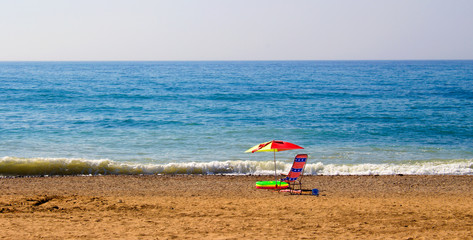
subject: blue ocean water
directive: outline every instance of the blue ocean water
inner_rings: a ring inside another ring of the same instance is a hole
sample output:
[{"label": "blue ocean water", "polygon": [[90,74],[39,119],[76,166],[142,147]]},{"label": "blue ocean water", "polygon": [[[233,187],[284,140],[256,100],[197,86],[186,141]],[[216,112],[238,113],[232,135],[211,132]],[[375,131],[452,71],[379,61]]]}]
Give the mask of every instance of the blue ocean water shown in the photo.
[{"label": "blue ocean water", "polygon": [[245,150],[259,143],[275,139],[289,141],[304,147],[303,151],[277,152],[278,170],[285,171],[296,153],[308,153],[310,158],[306,173],[314,174],[473,174],[473,61],[275,61],[237,62],[226,61],[222,62],[0,62],[0,175],[143,173],[202,173],[269,174],[273,168],[273,153],[244,154]]}]

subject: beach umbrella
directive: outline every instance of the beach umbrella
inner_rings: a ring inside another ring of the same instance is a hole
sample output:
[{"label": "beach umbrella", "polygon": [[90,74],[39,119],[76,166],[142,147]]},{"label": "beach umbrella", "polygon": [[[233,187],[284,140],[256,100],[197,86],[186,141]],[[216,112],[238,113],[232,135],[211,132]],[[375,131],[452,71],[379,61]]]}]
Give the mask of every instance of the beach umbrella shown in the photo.
[{"label": "beach umbrella", "polygon": [[266,152],[273,152],[274,154],[275,175],[275,178],[277,182],[276,169],[276,152],[282,151],[299,149],[303,149],[303,147],[301,147],[295,144],[289,142],[277,140],[273,140],[271,141],[265,142],[254,146],[246,151],[245,152],[245,153]]}]

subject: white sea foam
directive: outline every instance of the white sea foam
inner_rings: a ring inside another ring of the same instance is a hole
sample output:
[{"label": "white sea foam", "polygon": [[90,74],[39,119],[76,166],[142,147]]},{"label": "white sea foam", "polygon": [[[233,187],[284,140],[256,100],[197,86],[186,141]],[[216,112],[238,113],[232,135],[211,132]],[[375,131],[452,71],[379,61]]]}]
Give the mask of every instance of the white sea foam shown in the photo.
[{"label": "white sea foam", "polygon": [[441,161],[436,161],[420,162],[393,164],[395,163],[385,164],[357,164],[349,165],[327,164],[318,163],[314,164],[308,164],[305,170],[305,174],[316,175],[394,175],[398,174],[413,175],[473,175],[473,160],[453,160]]},{"label": "white sea foam", "polygon": [[[0,176],[27,176],[50,175],[97,175],[120,174],[126,175],[131,174],[235,174],[270,175],[274,174],[274,161],[223,161],[201,162],[174,163],[158,164],[143,164],[119,162],[105,159],[96,160],[80,159],[56,158],[26,158],[4,157],[0,159]],[[394,175],[398,174],[415,175],[473,175],[473,159],[465,160],[444,160],[396,163],[370,164],[325,164],[320,162],[307,164],[305,171],[305,175]],[[291,167],[291,163],[277,162],[276,168],[278,173],[287,173]]]}]

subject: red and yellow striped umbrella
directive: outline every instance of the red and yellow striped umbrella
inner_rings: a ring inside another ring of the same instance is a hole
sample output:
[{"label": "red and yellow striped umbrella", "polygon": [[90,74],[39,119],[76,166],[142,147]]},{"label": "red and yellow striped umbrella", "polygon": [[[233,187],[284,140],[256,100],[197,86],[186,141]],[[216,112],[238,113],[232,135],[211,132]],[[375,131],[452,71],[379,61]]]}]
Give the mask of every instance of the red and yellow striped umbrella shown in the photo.
[{"label": "red and yellow striped umbrella", "polygon": [[252,152],[250,153],[259,152],[276,152],[290,150],[299,149],[303,149],[303,147],[301,147],[295,144],[288,142],[276,140],[272,140],[272,141],[265,142],[257,145],[245,151],[247,153]]}]

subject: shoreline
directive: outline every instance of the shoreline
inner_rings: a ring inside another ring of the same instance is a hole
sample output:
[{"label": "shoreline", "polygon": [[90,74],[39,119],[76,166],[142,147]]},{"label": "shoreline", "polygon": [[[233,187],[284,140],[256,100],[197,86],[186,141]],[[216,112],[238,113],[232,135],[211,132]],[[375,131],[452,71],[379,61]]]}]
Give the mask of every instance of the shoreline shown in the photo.
[{"label": "shoreline", "polygon": [[[185,177],[183,176],[192,177],[192,176],[199,177],[244,177],[269,178],[267,181],[274,180],[274,175],[268,174],[242,174],[234,173],[204,174],[200,174],[170,173],[172,174],[164,173],[160,173],[158,174],[87,174],[65,175],[0,175],[0,179],[6,179],[29,178],[56,178],[79,177],[85,177],[83,178],[92,177],[148,177]],[[412,176],[416,177],[433,176],[449,176],[458,177],[462,176],[469,177],[473,177],[473,174],[408,174],[400,173],[398,174],[338,174],[328,175],[321,174],[311,175],[304,175],[304,178],[329,177],[390,177],[395,176],[402,177],[406,176],[407,177]]]},{"label": "shoreline", "polygon": [[[28,158],[2,157],[0,161],[0,176],[32,176],[99,175],[151,175],[160,174],[167,175],[171,174],[236,175],[274,175],[274,161],[236,160],[199,162],[159,163],[122,162],[104,159],[100,160],[65,158]],[[399,174],[408,175],[473,175],[473,159],[455,159],[445,160],[438,159],[434,160],[388,163],[364,163],[342,164],[315,162],[317,161],[307,163],[304,173],[311,176],[330,175],[395,175]],[[292,166],[292,162],[278,162],[278,172],[287,173]]]},{"label": "shoreline", "polygon": [[303,176],[303,189],[319,188],[320,196],[304,195],[293,195],[255,188],[255,181],[272,180],[273,176],[205,175],[108,175],[103,176],[68,176],[0,178],[0,228],[4,230],[0,234],[0,238],[14,238],[35,239],[39,238],[62,239],[92,238],[103,239],[117,238],[138,239],[163,239],[178,238],[197,239],[286,238],[352,238],[440,239],[473,238],[473,175],[423,175]]}]

